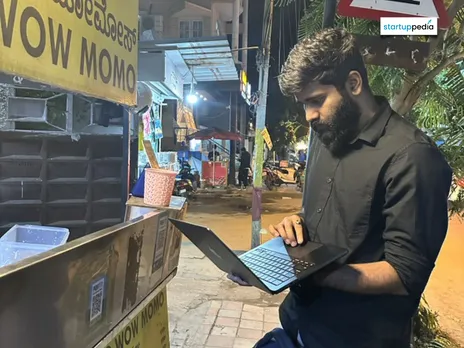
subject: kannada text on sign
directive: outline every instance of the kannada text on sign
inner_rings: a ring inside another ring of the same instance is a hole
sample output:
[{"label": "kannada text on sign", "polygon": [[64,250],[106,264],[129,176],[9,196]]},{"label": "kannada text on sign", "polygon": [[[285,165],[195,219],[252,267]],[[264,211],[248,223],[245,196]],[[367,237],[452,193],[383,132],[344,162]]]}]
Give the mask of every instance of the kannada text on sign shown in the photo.
[{"label": "kannada text on sign", "polygon": [[70,91],[100,98],[126,105],[136,105],[137,66],[138,50],[137,42],[138,14],[138,1],[114,0],[0,0],[0,26],[1,30],[0,43],[0,71],[56,86]]}]

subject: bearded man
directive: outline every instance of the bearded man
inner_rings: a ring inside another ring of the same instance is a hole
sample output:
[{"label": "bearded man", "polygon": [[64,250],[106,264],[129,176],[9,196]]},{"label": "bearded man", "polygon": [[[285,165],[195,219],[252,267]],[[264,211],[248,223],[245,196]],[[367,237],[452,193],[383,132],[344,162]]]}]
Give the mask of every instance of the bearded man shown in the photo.
[{"label": "bearded man", "polygon": [[344,247],[349,250],[348,255],[340,262],[293,287],[280,308],[280,318],[283,328],[296,345],[311,348],[409,348],[411,323],[445,237],[448,225],[447,201],[451,183],[452,171],[437,147],[424,133],[392,110],[385,98],[374,96],[369,86],[367,73],[362,56],[352,35],[341,29],[327,29],[299,43],[290,53],[279,79],[281,91],[304,105],[306,117],[316,136],[312,144],[306,178],[302,212],[286,218],[279,224],[271,226],[269,230],[276,237],[281,236],[287,244],[297,248],[307,235],[312,241]]}]

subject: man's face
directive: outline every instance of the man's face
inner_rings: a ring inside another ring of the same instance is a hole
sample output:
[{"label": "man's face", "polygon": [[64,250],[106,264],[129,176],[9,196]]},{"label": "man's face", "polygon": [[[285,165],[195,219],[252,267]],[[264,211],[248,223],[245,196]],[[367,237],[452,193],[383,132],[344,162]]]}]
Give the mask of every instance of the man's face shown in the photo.
[{"label": "man's face", "polygon": [[360,111],[358,106],[350,96],[348,91],[338,91],[333,85],[323,85],[316,82],[310,84],[301,92],[296,95],[297,100],[304,104],[306,118],[311,127],[323,144],[327,146],[330,151],[335,154],[340,154],[354,137],[357,133],[360,116]]}]

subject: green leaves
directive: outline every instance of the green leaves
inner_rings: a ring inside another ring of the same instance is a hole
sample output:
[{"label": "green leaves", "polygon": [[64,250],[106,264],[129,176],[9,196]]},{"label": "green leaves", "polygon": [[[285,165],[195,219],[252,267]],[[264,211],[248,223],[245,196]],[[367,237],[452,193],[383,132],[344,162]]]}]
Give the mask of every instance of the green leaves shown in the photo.
[{"label": "green leaves", "polygon": [[413,331],[414,335],[414,348],[457,348],[459,347],[446,333],[441,330],[438,320],[438,314],[430,309],[425,299],[423,298],[419,307],[418,312],[414,319]]}]

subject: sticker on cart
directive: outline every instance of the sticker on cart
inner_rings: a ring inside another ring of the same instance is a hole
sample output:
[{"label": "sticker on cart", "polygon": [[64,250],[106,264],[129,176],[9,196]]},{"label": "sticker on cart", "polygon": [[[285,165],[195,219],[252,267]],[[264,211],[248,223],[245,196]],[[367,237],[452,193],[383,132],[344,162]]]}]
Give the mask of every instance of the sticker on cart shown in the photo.
[{"label": "sticker on cart", "polygon": [[90,296],[89,317],[89,321],[91,326],[100,321],[103,316],[104,311],[106,303],[106,277],[101,277],[93,282],[90,287]]},{"label": "sticker on cart", "polygon": [[160,218],[158,226],[157,236],[155,244],[155,249],[153,262],[152,269],[152,274],[159,270],[163,265],[164,257],[164,253],[167,235],[168,219],[167,215]]}]

